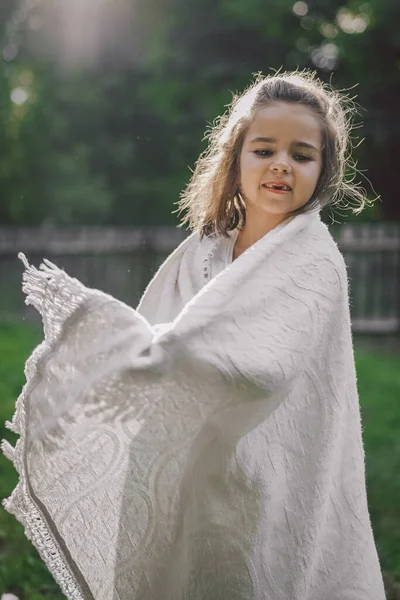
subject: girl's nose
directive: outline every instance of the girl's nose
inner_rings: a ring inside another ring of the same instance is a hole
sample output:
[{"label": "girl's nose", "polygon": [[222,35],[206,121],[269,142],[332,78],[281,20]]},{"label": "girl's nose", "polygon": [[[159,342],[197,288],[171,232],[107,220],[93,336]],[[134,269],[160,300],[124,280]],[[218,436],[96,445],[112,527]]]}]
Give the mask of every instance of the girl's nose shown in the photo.
[{"label": "girl's nose", "polygon": [[285,172],[289,172],[291,171],[291,167],[287,162],[283,160],[278,160],[280,161],[275,161],[270,167],[270,169],[274,172],[281,172],[281,171]]}]

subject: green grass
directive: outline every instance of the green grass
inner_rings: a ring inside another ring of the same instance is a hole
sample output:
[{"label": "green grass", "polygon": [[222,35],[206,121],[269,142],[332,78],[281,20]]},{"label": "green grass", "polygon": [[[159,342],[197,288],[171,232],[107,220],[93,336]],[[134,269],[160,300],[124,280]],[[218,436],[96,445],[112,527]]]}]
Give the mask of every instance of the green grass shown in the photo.
[{"label": "green grass", "polygon": [[[399,361],[400,354],[391,354],[359,347],[355,339],[357,372],[360,397],[367,472],[367,485],[370,514],[382,570],[400,578],[400,377]],[[24,536],[22,526],[2,508],[0,508],[0,595],[5,592],[14,593],[22,600],[60,600],[64,598],[31,544]],[[15,402],[25,382],[23,369],[25,361],[33,349],[42,339],[42,330],[32,325],[0,322],[0,439],[5,438],[14,444],[17,437],[4,427],[4,421],[12,418]],[[7,497],[15,486],[17,478],[13,465],[1,455],[0,460],[0,498]]]},{"label": "green grass", "polygon": [[362,419],[366,463],[367,491],[370,514],[382,570],[391,573],[400,580],[400,367],[400,351],[394,355],[386,352],[362,349],[355,344],[355,351]]}]

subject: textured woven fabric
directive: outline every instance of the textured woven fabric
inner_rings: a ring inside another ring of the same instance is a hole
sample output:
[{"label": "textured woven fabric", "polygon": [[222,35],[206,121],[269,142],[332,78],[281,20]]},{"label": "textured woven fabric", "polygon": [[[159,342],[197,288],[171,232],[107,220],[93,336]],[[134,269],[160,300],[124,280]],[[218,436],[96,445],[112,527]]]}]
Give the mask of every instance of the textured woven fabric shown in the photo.
[{"label": "textured woven fabric", "polygon": [[136,310],[99,291],[89,289],[47,261],[38,270],[26,263],[23,288],[27,298],[42,314],[45,338],[26,363],[27,382],[19,398],[11,428],[21,435],[15,448],[2,444],[20,474],[19,484],[5,505],[20,521],[69,600],[385,600],[384,587],[368,511],[362,433],[350,322],[347,271],[344,260],[318,212],[298,216],[272,231],[214,277],[212,267],[219,237],[200,239],[196,232],[183,242],[159,269]]}]

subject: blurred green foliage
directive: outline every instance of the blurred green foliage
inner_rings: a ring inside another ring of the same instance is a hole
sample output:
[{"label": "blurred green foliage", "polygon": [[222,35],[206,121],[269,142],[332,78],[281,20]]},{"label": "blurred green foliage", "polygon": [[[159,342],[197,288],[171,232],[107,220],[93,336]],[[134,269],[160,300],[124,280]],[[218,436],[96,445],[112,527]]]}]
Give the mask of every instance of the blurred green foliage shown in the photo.
[{"label": "blurred green foliage", "polygon": [[[73,14],[78,4],[46,1],[2,0],[0,16],[0,223],[12,225],[139,224],[175,224],[178,216],[170,214],[200,152],[204,149],[203,134],[208,124],[224,111],[234,92],[245,88],[254,72],[272,73],[271,69],[312,68],[322,79],[354,96],[362,107],[358,121],[362,126],[354,131],[354,145],[367,138],[354,152],[361,173],[359,177],[371,198],[379,194],[383,199],[357,219],[400,219],[400,205],[397,200],[396,151],[400,125],[400,32],[400,3],[389,0],[311,0],[307,2],[250,0],[120,0],[101,2],[86,0],[93,12]],[[70,30],[62,30],[63,23],[70,23]]]}]

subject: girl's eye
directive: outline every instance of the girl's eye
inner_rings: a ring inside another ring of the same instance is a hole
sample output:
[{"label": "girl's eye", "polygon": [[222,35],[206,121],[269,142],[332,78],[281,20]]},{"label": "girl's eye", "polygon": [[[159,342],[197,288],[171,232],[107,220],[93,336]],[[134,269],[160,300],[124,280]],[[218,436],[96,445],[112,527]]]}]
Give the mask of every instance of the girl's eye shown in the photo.
[{"label": "girl's eye", "polygon": [[[262,149],[260,150],[255,150],[254,152],[257,156],[264,157],[271,156],[273,152],[272,150]],[[302,162],[306,161],[310,161],[311,159],[309,156],[301,154],[296,154],[292,156],[294,157],[296,161]]]},{"label": "girl's eye", "polygon": [[301,161],[310,161],[311,159],[311,158],[305,155],[300,154],[296,154],[295,156],[294,154],[295,159]]},{"label": "girl's eye", "polygon": [[272,151],[270,150],[263,149],[261,150],[255,150],[254,153],[259,156],[263,157],[268,156],[272,154]]}]

